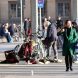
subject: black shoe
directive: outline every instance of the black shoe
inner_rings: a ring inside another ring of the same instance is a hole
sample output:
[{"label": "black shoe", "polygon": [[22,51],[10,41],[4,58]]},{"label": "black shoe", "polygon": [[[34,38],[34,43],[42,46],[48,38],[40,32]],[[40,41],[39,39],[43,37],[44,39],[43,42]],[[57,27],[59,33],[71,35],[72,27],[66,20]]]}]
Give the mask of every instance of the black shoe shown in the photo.
[{"label": "black shoe", "polygon": [[70,70],[73,71],[72,67],[70,67]]},{"label": "black shoe", "polygon": [[66,68],[66,72],[69,71],[69,68]]}]

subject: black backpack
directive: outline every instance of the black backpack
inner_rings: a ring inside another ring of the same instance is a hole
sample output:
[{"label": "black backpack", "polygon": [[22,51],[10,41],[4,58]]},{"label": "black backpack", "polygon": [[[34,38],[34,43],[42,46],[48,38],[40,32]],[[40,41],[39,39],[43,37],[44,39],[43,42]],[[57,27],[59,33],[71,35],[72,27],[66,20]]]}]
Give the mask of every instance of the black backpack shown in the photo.
[{"label": "black backpack", "polygon": [[11,50],[9,51],[5,51],[5,57],[7,62],[10,63],[18,63],[19,62],[19,58],[18,57],[14,51],[15,50]]}]

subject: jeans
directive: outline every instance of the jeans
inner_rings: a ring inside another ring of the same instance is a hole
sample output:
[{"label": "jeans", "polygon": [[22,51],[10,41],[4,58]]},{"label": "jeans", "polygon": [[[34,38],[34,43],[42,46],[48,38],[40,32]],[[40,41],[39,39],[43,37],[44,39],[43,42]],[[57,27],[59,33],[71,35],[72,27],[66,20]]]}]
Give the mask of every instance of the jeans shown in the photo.
[{"label": "jeans", "polygon": [[63,38],[60,34],[60,36],[58,36],[58,49],[62,47],[63,45]]},{"label": "jeans", "polygon": [[5,33],[4,35],[9,43],[12,42],[13,42],[13,40],[11,36],[10,37],[9,33]]},{"label": "jeans", "polygon": [[54,54],[54,59],[58,59],[58,55],[57,46],[57,41],[53,41],[52,43],[51,41],[51,44],[47,46],[47,53],[46,57],[49,57],[50,47],[52,46]]}]

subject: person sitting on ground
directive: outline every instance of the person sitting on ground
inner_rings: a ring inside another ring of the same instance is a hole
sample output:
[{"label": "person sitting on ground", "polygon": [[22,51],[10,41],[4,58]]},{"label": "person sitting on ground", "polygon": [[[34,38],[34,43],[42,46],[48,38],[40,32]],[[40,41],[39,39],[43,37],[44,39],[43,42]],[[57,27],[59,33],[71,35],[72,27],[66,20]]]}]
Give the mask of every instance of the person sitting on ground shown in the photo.
[{"label": "person sitting on ground", "polygon": [[16,24],[15,23],[13,24],[8,27],[8,31],[9,31],[11,36],[14,36]]},{"label": "person sitting on ground", "polygon": [[11,36],[9,31],[8,30],[9,24],[7,23],[5,24],[4,25],[4,26],[2,30],[3,34],[2,35],[6,37],[8,43],[9,41],[9,43],[13,42],[13,40]]}]

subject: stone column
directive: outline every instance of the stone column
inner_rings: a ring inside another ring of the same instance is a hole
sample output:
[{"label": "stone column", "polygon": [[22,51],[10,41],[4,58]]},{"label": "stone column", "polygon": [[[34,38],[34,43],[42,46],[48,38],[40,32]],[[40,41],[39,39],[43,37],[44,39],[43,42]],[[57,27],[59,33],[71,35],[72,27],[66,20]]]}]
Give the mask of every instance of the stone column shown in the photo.
[{"label": "stone column", "polygon": [[[32,26],[32,33],[36,33],[38,30],[38,0],[31,0],[31,14]],[[36,39],[36,38],[37,37],[33,38]]]},{"label": "stone column", "polygon": [[74,19],[78,18],[78,0],[71,0],[71,15],[73,20],[76,20]]}]

